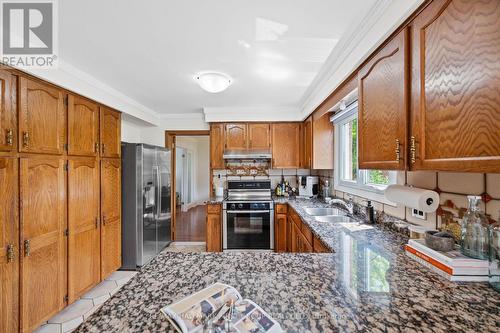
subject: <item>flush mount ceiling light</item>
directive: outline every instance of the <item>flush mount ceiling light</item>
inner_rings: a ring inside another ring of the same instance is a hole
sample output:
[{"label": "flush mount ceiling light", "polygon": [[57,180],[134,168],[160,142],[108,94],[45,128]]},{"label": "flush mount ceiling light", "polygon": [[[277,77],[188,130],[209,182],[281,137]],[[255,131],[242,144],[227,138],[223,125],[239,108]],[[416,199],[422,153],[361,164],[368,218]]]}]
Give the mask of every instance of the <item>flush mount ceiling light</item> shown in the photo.
[{"label": "flush mount ceiling light", "polygon": [[232,82],[232,79],[227,75],[223,73],[213,72],[207,73],[202,73],[196,76],[195,78],[200,87],[204,90],[211,93],[218,93],[223,91],[227,89]]}]

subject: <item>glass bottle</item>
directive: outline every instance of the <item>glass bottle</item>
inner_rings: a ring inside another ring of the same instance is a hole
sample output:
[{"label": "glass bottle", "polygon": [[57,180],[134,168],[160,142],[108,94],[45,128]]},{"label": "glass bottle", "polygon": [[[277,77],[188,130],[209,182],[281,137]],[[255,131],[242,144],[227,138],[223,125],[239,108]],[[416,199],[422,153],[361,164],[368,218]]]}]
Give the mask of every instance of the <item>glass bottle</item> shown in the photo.
[{"label": "glass bottle", "polygon": [[488,221],[484,213],[480,211],[479,204],[481,200],[481,196],[468,196],[469,206],[468,210],[463,217],[461,229],[461,252],[465,255],[472,258],[487,260],[489,252],[489,242]]},{"label": "glass bottle", "polygon": [[500,292],[500,217],[499,221],[489,226],[489,240],[490,244],[489,259],[489,284],[496,290]]}]

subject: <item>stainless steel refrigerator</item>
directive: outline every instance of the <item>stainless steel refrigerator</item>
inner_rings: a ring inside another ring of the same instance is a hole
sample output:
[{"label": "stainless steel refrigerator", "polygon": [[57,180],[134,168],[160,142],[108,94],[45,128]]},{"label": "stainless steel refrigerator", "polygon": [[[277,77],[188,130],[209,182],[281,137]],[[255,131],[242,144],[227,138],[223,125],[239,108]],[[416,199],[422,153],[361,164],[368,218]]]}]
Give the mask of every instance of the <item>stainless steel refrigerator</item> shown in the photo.
[{"label": "stainless steel refrigerator", "polygon": [[145,144],[127,143],[122,143],[122,269],[136,269],[148,263],[171,242],[171,150],[164,148]]}]

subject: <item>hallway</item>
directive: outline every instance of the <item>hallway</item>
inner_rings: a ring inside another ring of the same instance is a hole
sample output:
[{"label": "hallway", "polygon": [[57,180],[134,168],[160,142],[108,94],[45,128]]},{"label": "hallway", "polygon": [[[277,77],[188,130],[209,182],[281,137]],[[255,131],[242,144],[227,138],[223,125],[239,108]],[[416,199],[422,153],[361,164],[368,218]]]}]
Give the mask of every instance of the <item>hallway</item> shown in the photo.
[{"label": "hallway", "polygon": [[205,242],[206,238],[206,205],[199,205],[190,209],[186,212],[181,212],[180,206],[176,208],[176,228],[175,232],[176,236],[176,242]]}]

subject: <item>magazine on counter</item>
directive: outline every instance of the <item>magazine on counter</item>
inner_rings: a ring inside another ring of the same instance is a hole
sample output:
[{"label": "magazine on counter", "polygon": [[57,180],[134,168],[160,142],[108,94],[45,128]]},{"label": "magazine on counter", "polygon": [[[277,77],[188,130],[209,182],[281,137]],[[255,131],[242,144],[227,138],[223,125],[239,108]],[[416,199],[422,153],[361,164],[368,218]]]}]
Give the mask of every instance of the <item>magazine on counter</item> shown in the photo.
[{"label": "magazine on counter", "polygon": [[231,332],[251,333],[278,332],[282,332],[281,326],[259,306],[250,300],[244,299],[234,287],[220,283],[215,283],[200,291],[170,305],[164,307],[160,310],[176,328],[180,332],[184,333],[199,332],[203,332],[205,326],[211,322],[211,332],[227,332],[228,324]]}]

